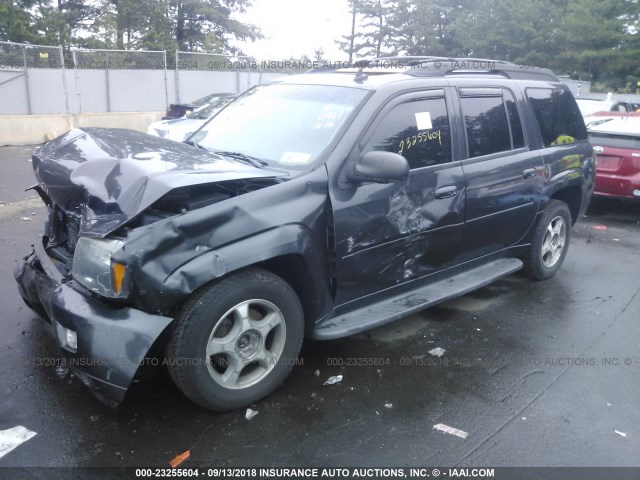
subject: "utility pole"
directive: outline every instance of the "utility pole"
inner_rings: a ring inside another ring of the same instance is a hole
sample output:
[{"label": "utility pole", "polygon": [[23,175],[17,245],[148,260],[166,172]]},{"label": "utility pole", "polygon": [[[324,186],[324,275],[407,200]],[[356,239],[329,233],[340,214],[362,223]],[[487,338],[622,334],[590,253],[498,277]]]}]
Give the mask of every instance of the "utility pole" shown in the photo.
[{"label": "utility pole", "polygon": [[352,24],[350,40],[349,59],[349,63],[351,64],[353,60],[354,47],[355,33],[356,15],[357,9],[357,0],[352,0]]}]

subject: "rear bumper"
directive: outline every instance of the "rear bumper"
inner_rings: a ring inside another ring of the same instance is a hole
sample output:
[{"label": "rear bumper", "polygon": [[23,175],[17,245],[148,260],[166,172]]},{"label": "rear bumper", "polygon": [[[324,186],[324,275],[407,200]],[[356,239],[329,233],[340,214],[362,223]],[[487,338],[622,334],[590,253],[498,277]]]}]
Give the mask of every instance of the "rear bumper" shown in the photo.
[{"label": "rear bumper", "polygon": [[594,195],[617,197],[633,199],[640,199],[640,172],[629,176],[624,176],[598,171],[596,176]]},{"label": "rear bumper", "polygon": [[[14,273],[20,293],[27,304],[35,310],[41,305],[53,327],[55,338],[66,363],[99,399],[110,406],[116,406],[121,403],[137,371],[153,344],[171,322],[172,318],[155,315],[128,307],[115,308],[78,292],[72,287],[71,282],[65,282],[40,242],[33,252],[18,264]],[[66,336],[67,328],[77,333],[77,349],[73,350],[67,345]]]}]

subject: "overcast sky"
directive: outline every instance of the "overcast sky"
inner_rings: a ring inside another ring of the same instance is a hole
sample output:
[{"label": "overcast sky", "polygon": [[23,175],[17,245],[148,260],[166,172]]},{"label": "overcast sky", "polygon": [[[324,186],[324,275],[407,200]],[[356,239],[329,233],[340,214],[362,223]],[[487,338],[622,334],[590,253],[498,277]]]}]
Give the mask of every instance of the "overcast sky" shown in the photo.
[{"label": "overcast sky", "polygon": [[244,13],[236,16],[237,20],[259,26],[265,38],[255,42],[244,42],[240,44],[244,52],[259,59],[286,59],[292,56],[298,58],[305,54],[313,59],[314,49],[323,48],[326,60],[346,60],[348,56],[339,50],[334,40],[350,33],[351,21],[347,0],[253,0],[254,5]]}]

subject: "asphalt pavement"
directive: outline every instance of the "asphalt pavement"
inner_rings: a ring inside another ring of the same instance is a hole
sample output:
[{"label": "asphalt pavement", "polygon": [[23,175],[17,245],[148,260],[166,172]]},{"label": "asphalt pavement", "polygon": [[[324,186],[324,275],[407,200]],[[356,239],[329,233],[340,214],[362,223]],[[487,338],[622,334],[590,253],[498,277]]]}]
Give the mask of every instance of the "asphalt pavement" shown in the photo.
[{"label": "asphalt pavement", "polygon": [[[165,467],[179,454],[190,451],[181,466],[278,467],[321,466],[595,466],[640,467],[640,204],[595,198],[586,216],[573,229],[570,249],[561,271],[552,279],[538,283],[516,274],[472,293],[387,326],[344,339],[327,342],[305,341],[299,364],[282,387],[250,408],[259,413],[248,421],[245,410],[213,414],[194,405],[175,388],[166,374],[137,382],[120,408],[114,411],[99,403],[69,371],[60,367],[51,327],[22,304],[12,274],[15,264],[42,231],[46,211],[34,193],[23,191],[35,182],[29,159],[32,147],[4,147],[0,149],[0,327],[0,431],[20,425],[37,434],[0,459],[0,479],[5,467],[20,467],[42,479],[36,467],[102,466]],[[343,375],[342,382],[327,386],[322,384],[333,375]],[[448,433],[433,427],[440,424],[460,430]],[[446,350],[440,358],[428,353],[436,347]]]}]

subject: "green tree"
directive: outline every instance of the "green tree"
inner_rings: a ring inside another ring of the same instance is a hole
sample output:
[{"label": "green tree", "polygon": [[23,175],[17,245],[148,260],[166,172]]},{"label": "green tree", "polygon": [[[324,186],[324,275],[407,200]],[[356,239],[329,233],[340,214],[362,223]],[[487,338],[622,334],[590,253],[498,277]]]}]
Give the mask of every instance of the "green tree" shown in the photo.
[{"label": "green tree", "polygon": [[525,2],[518,0],[502,0],[488,1],[484,0],[469,5],[456,20],[453,27],[462,46],[462,53],[475,57],[498,59],[533,65],[545,62],[559,51],[553,39],[553,32],[558,26],[558,10],[555,3],[548,0],[532,0]]},{"label": "green tree", "polygon": [[169,11],[174,24],[176,42],[179,49],[189,51],[200,51],[204,49],[217,53],[242,53],[230,43],[233,39],[240,40],[255,40],[261,37],[259,29],[252,25],[244,24],[232,18],[232,14],[243,11],[250,4],[250,0],[169,0]]},{"label": "green tree", "polygon": [[0,41],[25,42],[32,42],[37,40],[37,36],[30,27],[31,23],[31,17],[28,12],[33,6],[36,1],[30,0],[0,0]]},{"label": "green tree", "polygon": [[85,24],[97,15],[98,7],[82,0],[38,0],[33,3],[33,7],[30,11],[31,15],[30,22],[38,37],[34,43],[53,45],[61,45],[66,49],[76,43],[75,35],[84,28]]},{"label": "green tree", "polygon": [[461,0],[454,2],[447,0],[398,0],[389,11],[388,18],[389,34],[388,32],[390,50],[406,55],[449,56],[457,56],[462,54],[465,49],[459,39],[455,24],[458,18],[468,10],[467,3],[474,3],[469,0]]},{"label": "green tree", "polygon": [[637,6],[634,2],[623,0],[573,0],[567,2],[558,21],[560,27],[554,33],[554,39],[562,49],[550,63],[560,72],[571,73],[590,77],[595,81],[608,78],[616,71],[620,87],[624,87],[626,73],[637,69],[637,60],[628,57],[630,43],[626,40],[632,35],[629,29],[629,20]]}]

